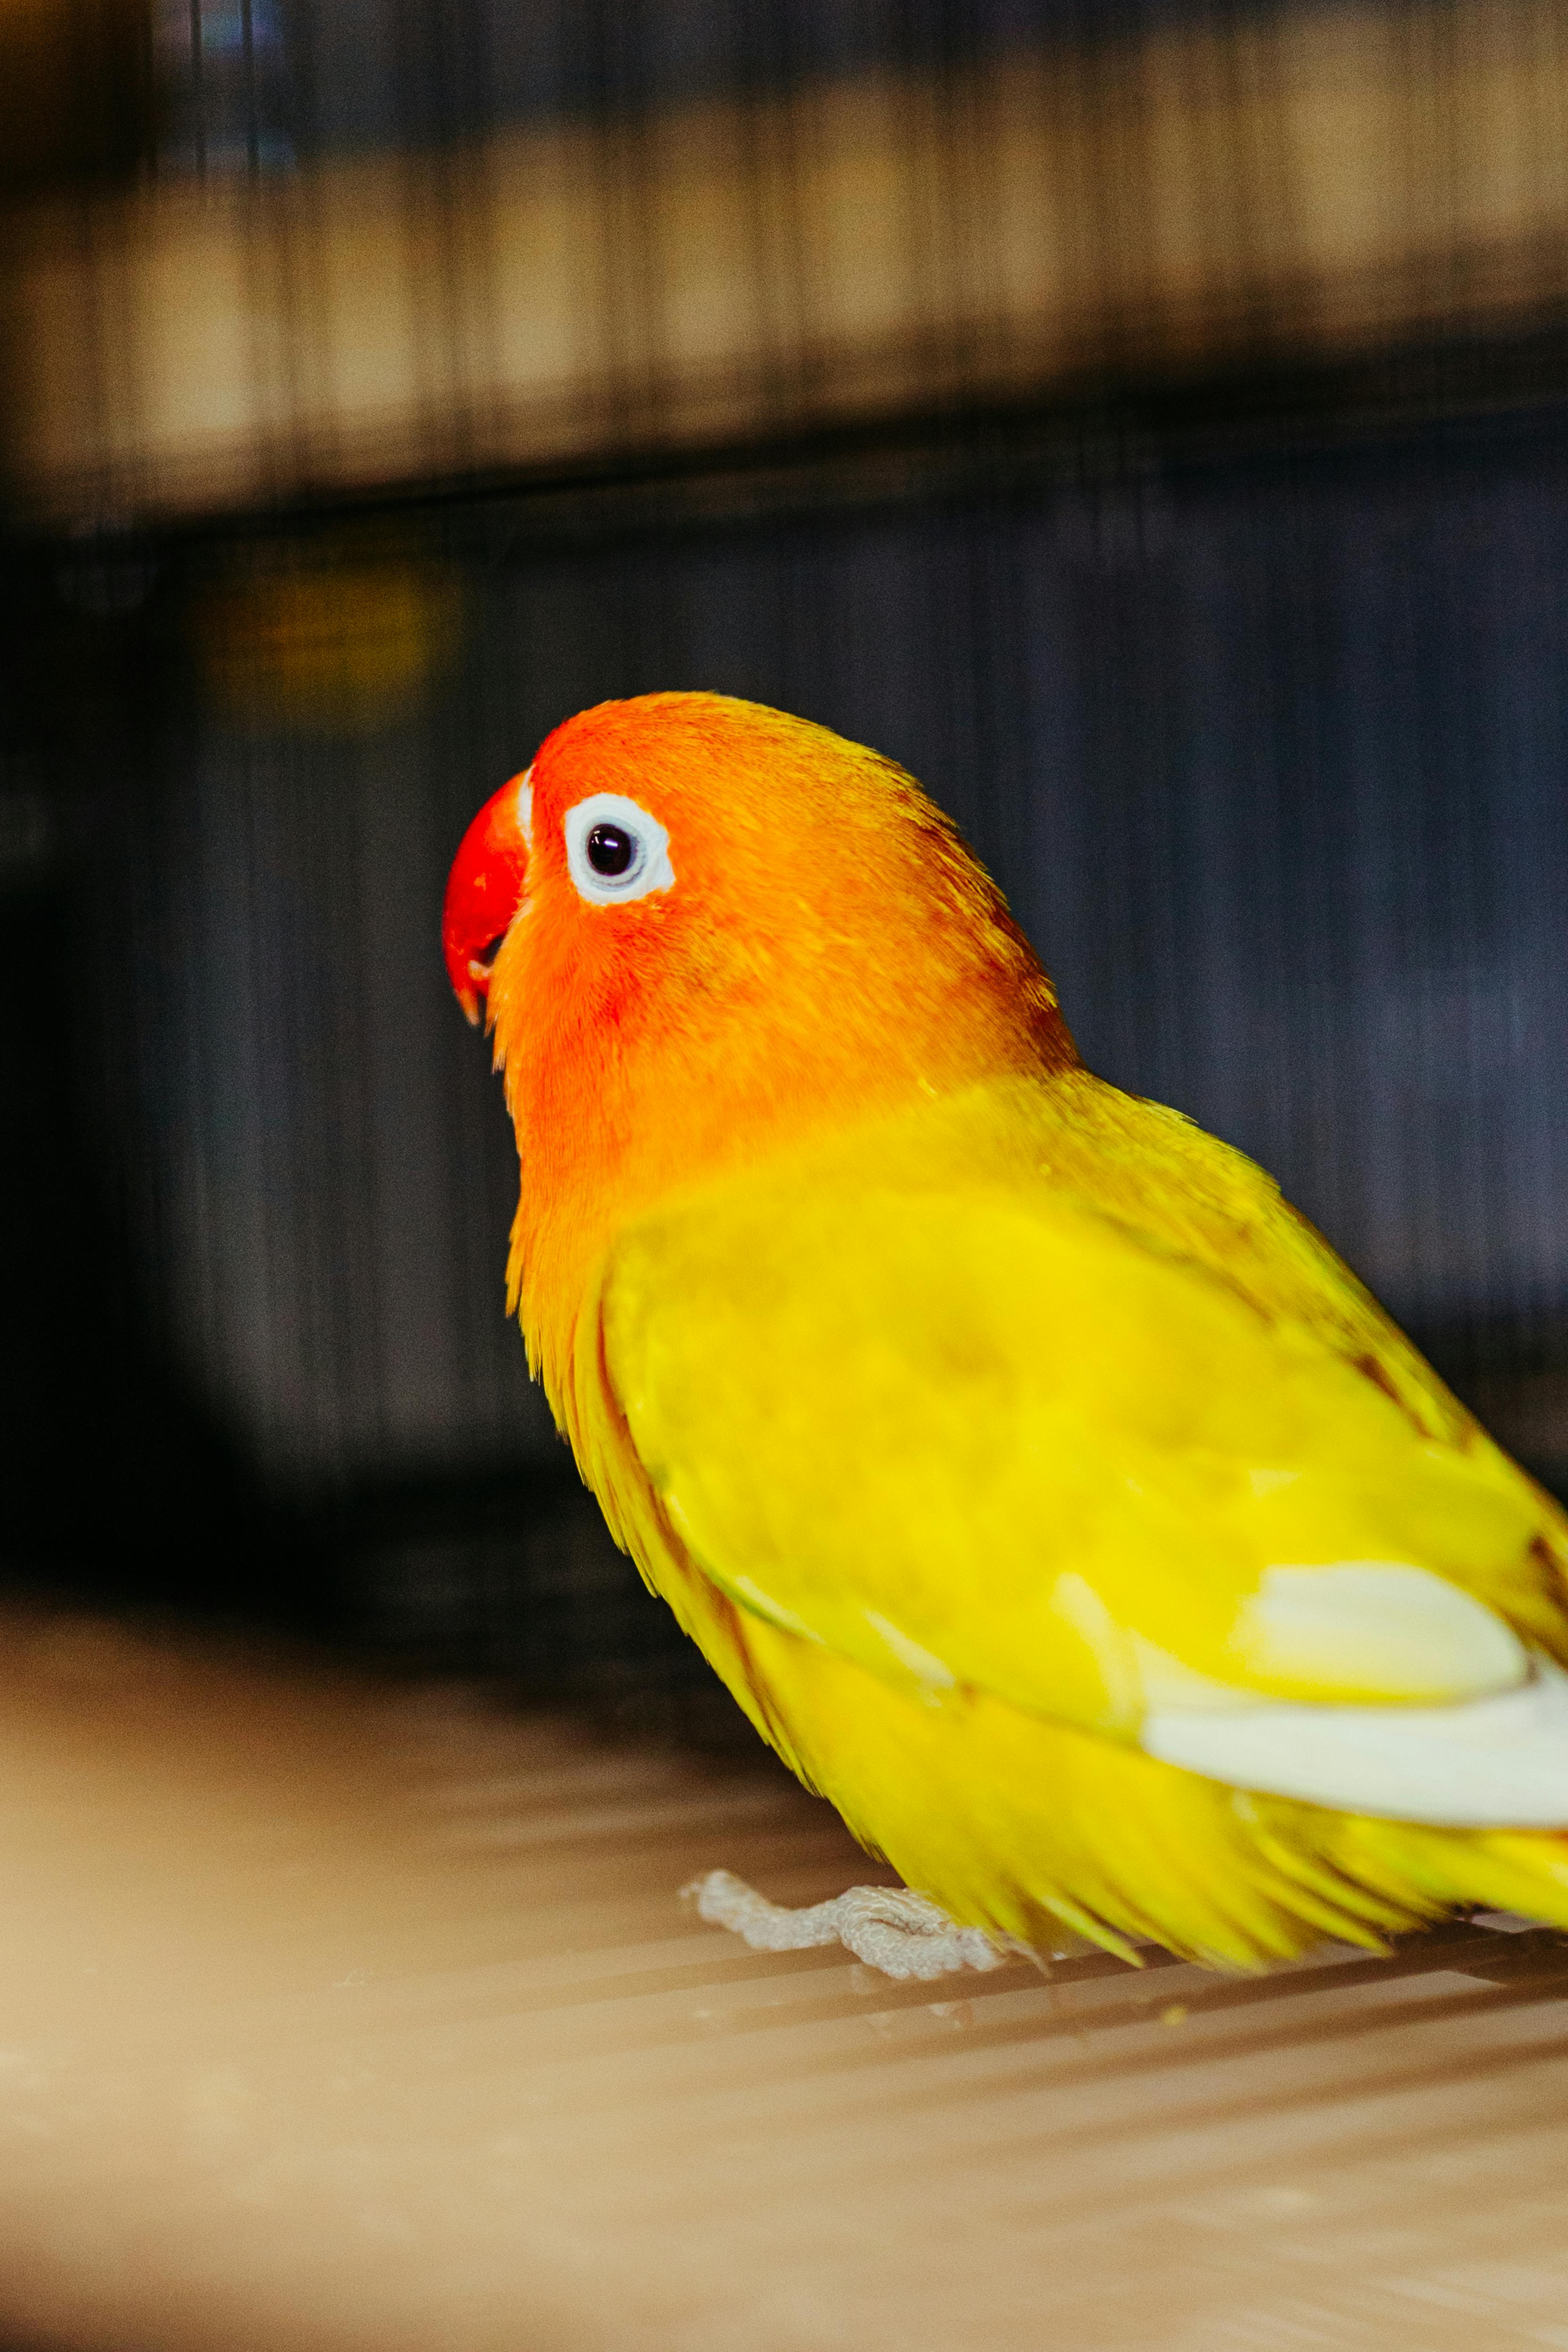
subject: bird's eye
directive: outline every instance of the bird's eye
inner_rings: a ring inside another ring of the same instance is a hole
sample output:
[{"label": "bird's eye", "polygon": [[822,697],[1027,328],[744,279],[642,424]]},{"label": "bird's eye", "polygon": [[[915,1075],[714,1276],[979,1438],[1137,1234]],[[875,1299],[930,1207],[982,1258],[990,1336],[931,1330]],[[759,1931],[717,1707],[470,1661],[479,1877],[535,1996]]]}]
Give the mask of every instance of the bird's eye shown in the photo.
[{"label": "bird's eye", "polygon": [[590,829],[586,838],[586,852],[589,864],[601,877],[618,877],[626,874],[635,857],[636,845],[633,835],[622,826],[600,823]]},{"label": "bird's eye", "polygon": [[569,870],[578,895],[591,904],[605,906],[622,903],[672,887],[675,878],[668,854],[668,836],[666,828],[646,810],[624,795],[596,793],[567,811],[563,826]]}]

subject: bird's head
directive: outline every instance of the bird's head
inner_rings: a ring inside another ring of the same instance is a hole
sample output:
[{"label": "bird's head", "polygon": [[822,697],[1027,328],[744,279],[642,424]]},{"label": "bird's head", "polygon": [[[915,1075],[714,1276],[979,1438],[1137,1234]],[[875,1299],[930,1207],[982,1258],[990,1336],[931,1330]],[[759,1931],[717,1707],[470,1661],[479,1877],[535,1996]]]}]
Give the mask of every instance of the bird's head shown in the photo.
[{"label": "bird's head", "polygon": [[832,1124],[871,1116],[985,1077],[1076,1059],[1048,982],[984,870],[921,790],[893,763],[814,724],[729,697],[678,692],[604,704],[565,721],[473,820],[454,863],[445,901],[444,944],[450,982],[471,1021],[488,1017],[525,1161],[525,1203],[609,1192],[624,1210]]}]

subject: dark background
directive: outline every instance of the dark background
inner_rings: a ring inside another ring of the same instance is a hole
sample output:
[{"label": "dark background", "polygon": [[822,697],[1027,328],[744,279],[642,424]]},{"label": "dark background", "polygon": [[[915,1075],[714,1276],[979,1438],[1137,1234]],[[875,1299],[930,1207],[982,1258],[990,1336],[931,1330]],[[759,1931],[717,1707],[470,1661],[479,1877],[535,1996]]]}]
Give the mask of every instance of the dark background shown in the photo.
[{"label": "dark background", "polygon": [[[872,742],[919,774],[987,859],[1052,971],[1087,1060],[1118,1083],[1170,1100],[1263,1160],[1542,1476],[1568,1477],[1568,335],[1539,304],[1527,316],[1401,323],[1349,353],[1292,352],[1275,332],[1170,369],[1108,350],[1069,379],[711,442],[615,448],[569,466],[437,470],[180,512],[142,512],[121,489],[49,513],[16,486],[0,549],[0,1244],[4,1257],[0,1563],[26,1589],[275,1625],[405,1658],[700,1716],[702,1674],[605,1539],[527,1374],[501,1289],[516,1167],[498,1087],[445,988],[437,933],[445,868],[469,814],[569,711],[602,697],[690,685],[761,698]],[[600,119],[891,63],[942,80],[990,45],[1155,31],[1191,9],[849,6],[511,8],[397,1],[137,10],[34,10],[8,101],[32,143],[15,150],[13,200],[92,207],[132,187],[304,173],[324,154],[422,152],[541,119]],[[1205,18],[1223,47],[1249,12]]]}]

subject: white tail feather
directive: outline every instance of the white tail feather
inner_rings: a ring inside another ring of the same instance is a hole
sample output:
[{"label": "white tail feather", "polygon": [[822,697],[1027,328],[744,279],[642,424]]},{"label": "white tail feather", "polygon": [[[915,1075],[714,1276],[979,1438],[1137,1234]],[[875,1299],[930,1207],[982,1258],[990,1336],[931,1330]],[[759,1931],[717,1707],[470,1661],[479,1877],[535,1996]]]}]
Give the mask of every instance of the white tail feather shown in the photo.
[{"label": "white tail feather", "polygon": [[1568,1674],[1537,1657],[1526,1680],[1508,1691],[1441,1706],[1264,1703],[1237,1709],[1154,1708],[1146,1716],[1140,1743],[1149,1755],[1226,1784],[1373,1816],[1454,1827],[1568,1829]]}]

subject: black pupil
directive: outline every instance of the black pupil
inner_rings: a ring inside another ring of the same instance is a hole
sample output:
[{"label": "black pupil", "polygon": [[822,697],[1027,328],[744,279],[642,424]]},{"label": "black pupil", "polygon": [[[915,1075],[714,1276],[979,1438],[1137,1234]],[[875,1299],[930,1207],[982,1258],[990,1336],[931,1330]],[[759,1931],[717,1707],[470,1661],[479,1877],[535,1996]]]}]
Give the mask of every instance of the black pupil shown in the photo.
[{"label": "black pupil", "polygon": [[595,873],[606,877],[624,876],[632,863],[636,848],[633,837],[624,827],[610,824],[598,824],[590,830],[586,843],[588,861]]}]

